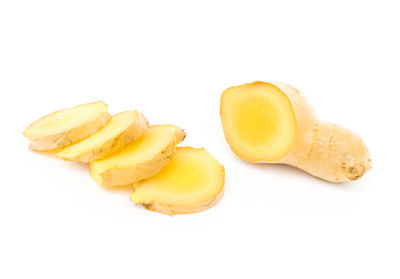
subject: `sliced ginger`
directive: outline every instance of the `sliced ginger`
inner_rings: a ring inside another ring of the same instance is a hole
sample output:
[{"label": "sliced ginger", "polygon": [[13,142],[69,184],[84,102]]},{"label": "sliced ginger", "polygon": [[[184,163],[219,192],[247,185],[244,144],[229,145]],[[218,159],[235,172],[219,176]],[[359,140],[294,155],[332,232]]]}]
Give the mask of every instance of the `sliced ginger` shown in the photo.
[{"label": "sliced ginger", "polygon": [[127,186],[136,190],[131,196],[132,201],[143,204],[147,209],[171,215],[198,212],[214,206],[222,198],[224,183],[224,167],[203,149],[196,149],[188,147],[180,148],[175,147],[185,138],[186,134],[183,130],[173,125],[159,125],[149,126],[147,119],[140,113],[135,110],[118,113],[111,117],[107,110],[107,106],[102,102],[96,102],[58,111],[48,115],[31,124],[22,134],[31,140],[30,148],[34,150],[50,150],[62,159],[86,163],[90,163],[89,168],[91,177],[101,186],[109,187]]},{"label": "sliced ginger", "polygon": [[324,123],[319,121],[313,108],[307,101],[301,92],[286,84],[278,83],[255,82],[229,88],[222,93],[220,112],[225,137],[234,153],[244,160],[257,163],[283,163],[297,167],[315,176],[331,182],[341,182],[360,178],[371,166],[371,162],[368,149],[360,137],[349,130],[330,123]]},{"label": "sliced ginger", "polygon": [[141,181],[134,185],[135,190],[130,197],[131,201],[141,204],[147,209],[170,215],[179,214],[192,213],[201,211],[211,207],[218,203],[223,194],[224,182],[224,167],[204,149],[197,149],[189,147],[178,147],[175,155],[168,165],[154,176],[146,180]]},{"label": "sliced ginger", "polygon": [[155,125],[149,127],[141,137],[117,152],[103,159],[94,161],[90,165],[90,173],[93,178],[99,185],[107,187],[112,187],[131,184],[150,177],[154,175],[167,165],[175,153],[177,144],[185,138],[185,132],[177,127],[172,125]]},{"label": "sliced ginger", "polygon": [[108,122],[111,117],[107,110],[107,105],[102,102],[95,102],[74,107],[58,111],[43,117],[29,125],[22,134],[31,141],[29,148],[33,150],[50,150],[66,146],[81,140],[95,133]]},{"label": "sliced ginger", "polygon": [[65,148],[56,155],[66,160],[80,161],[78,162],[86,163],[103,158],[118,151],[141,136],[148,127],[148,121],[143,115],[135,110],[118,113],[113,116],[106,126],[105,126],[96,133],[81,141]]}]

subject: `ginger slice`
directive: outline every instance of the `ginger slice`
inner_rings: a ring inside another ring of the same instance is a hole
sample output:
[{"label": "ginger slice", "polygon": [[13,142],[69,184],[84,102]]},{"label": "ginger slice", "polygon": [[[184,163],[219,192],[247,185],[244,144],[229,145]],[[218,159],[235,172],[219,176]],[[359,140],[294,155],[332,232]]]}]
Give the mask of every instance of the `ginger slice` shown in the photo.
[{"label": "ginger slice", "polygon": [[255,82],[229,88],[222,93],[220,112],[225,137],[234,153],[244,160],[257,163],[281,163],[291,165],[304,170],[312,175],[331,182],[341,182],[358,179],[371,168],[371,161],[367,147],[359,136],[350,130],[331,123],[320,122],[313,108],[301,92],[289,85],[282,83]]},{"label": "ginger slice", "polygon": [[118,151],[141,136],[149,126],[146,118],[140,113],[135,110],[118,113],[119,114],[114,115],[108,123],[96,133],[81,141],[65,148],[57,154],[57,156],[66,160],[78,161],[83,163],[87,163],[97,159],[101,159]]},{"label": "ginger slice", "polygon": [[95,133],[108,122],[111,117],[107,110],[107,105],[101,101],[92,103],[80,105],[75,107],[64,109],[47,115],[32,123],[24,130],[23,135],[31,141],[29,148],[33,150],[50,150],[66,146],[79,141]]},{"label": "ginger slice", "polygon": [[223,194],[224,182],[225,178],[224,167],[203,148],[199,149],[188,147],[178,147],[175,156],[167,166],[154,176],[146,180],[139,182],[134,185],[134,191],[130,197],[131,201],[142,204],[146,209],[169,215],[199,212],[212,207],[217,204]]},{"label": "ginger slice", "polygon": [[179,142],[183,141],[186,135],[184,131],[173,125],[155,125],[149,127],[142,136],[119,151],[105,158],[91,162],[90,167],[90,174],[97,184],[106,187],[113,187],[131,184],[154,175],[162,169],[172,158],[176,150],[176,146]]}]

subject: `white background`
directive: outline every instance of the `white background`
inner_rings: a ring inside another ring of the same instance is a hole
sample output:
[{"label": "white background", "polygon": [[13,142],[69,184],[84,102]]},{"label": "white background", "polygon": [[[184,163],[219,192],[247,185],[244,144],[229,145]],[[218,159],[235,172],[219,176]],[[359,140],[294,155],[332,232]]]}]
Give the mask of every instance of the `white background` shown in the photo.
[{"label": "white background", "polygon": [[[2,167],[0,193],[0,278],[325,278],[400,278],[400,239],[399,126],[400,22],[398,1],[185,1],[0,1],[0,70]],[[87,166],[65,162],[51,156],[29,151],[27,140],[20,134],[30,122],[55,110],[97,100],[106,101],[112,113],[132,109],[142,111],[152,124],[175,124],[187,130],[188,136],[183,145],[204,147],[224,165],[226,170],[225,196],[217,206],[201,213],[171,217],[148,211],[129,202],[129,192],[108,191],[97,186],[88,175]],[[257,80],[288,82],[303,91],[322,118],[353,129],[363,137],[371,152],[373,169],[359,181],[337,185],[327,183],[287,166],[249,164],[234,156],[224,139],[219,117],[219,100],[221,92],[228,87]]]}]

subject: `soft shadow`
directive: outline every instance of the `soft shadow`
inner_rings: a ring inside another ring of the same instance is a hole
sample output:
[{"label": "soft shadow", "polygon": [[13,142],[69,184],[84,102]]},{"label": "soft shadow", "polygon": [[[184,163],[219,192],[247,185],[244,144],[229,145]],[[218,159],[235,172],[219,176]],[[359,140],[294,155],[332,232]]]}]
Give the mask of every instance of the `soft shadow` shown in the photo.
[{"label": "soft shadow", "polygon": [[109,192],[127,192],[132,193],[134,189],[132,184],[128,184],[130,185],[124,185],[112,187],[103,187],[101,188]]},{"label": "soft shadow", "polygon": [[63,147],[55,149],[42,151],[30,150],[30,151],[39,155],[59,161],[63,161],[67,168],[88,172],[89,166],[89,164],[87,164],[71,161],[66,160],[56,157],[56,154],[62,150],[64,148],[61,148]]},{"label": "soft shadow", "polygon": [[38,150],[34,150],[28,149],[32,152],[43,155],[50,156],[54,156],[63,149],[63,147],[59,147],[59,148],[48,150],[41,150],[43,151]]},{"label": "soft shadow", "polygon": [[[65,167],[71,169],[81,171],[87,173],[89,172],[89,164],[76,162],[72,161],[64,160],[60,158],[56,157],[56,154],[64,148],[57,148],[57,149],[42,151],[31,150],[32,152],[54,159],[58,161],[64,161]],[[100,187],[104,190],[110,192],[127,192],[131,193],[133,190],[133,185],[131,184],[129,185],[124,185],[113,187]]]},{"label": "soft shadow", "polygon": [[298,168],[289,165],[283,164],[256,163],[248,162],[239,158],[236,159],[241,163],[247,165],[251,167],[261,169],[266,172],[277,173],[283,176],[289,176],[298,177],[303,180],[305,179],[309,180],[313,182],[318,182],[328,187],[332,187],[345,189],[347,188],[349,189],[354,187],[356,183],[350,183],[350,181],[337,183],[326,181],[320,178],[314,176]]},{"label": "soft shadow", "polygon": [[68,168],[84,171],[88,173],[89,171],[89,164],[82,163],[70,161],[64,161]]}]

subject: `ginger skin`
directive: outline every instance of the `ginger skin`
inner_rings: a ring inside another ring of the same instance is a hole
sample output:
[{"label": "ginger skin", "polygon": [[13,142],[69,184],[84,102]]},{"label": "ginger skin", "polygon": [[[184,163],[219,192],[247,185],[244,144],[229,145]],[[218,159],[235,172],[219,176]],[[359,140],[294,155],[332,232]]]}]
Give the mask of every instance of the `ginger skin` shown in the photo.
[{"label": "ginger skin", "polygon": [[292,165],[305,171],[315,176],[331,182],[343,182],[351,180],[356,180],[364,175],[367,171],[371,169],[371,161],[367,147],[359,136],[347,129],[331,123],[320,122],[316,124],[312,130],[313,135],[311,144],[309,146],[308,152],[304,152],[301,160],[292,156],[292,152],[279,161],[281,163]]}]

